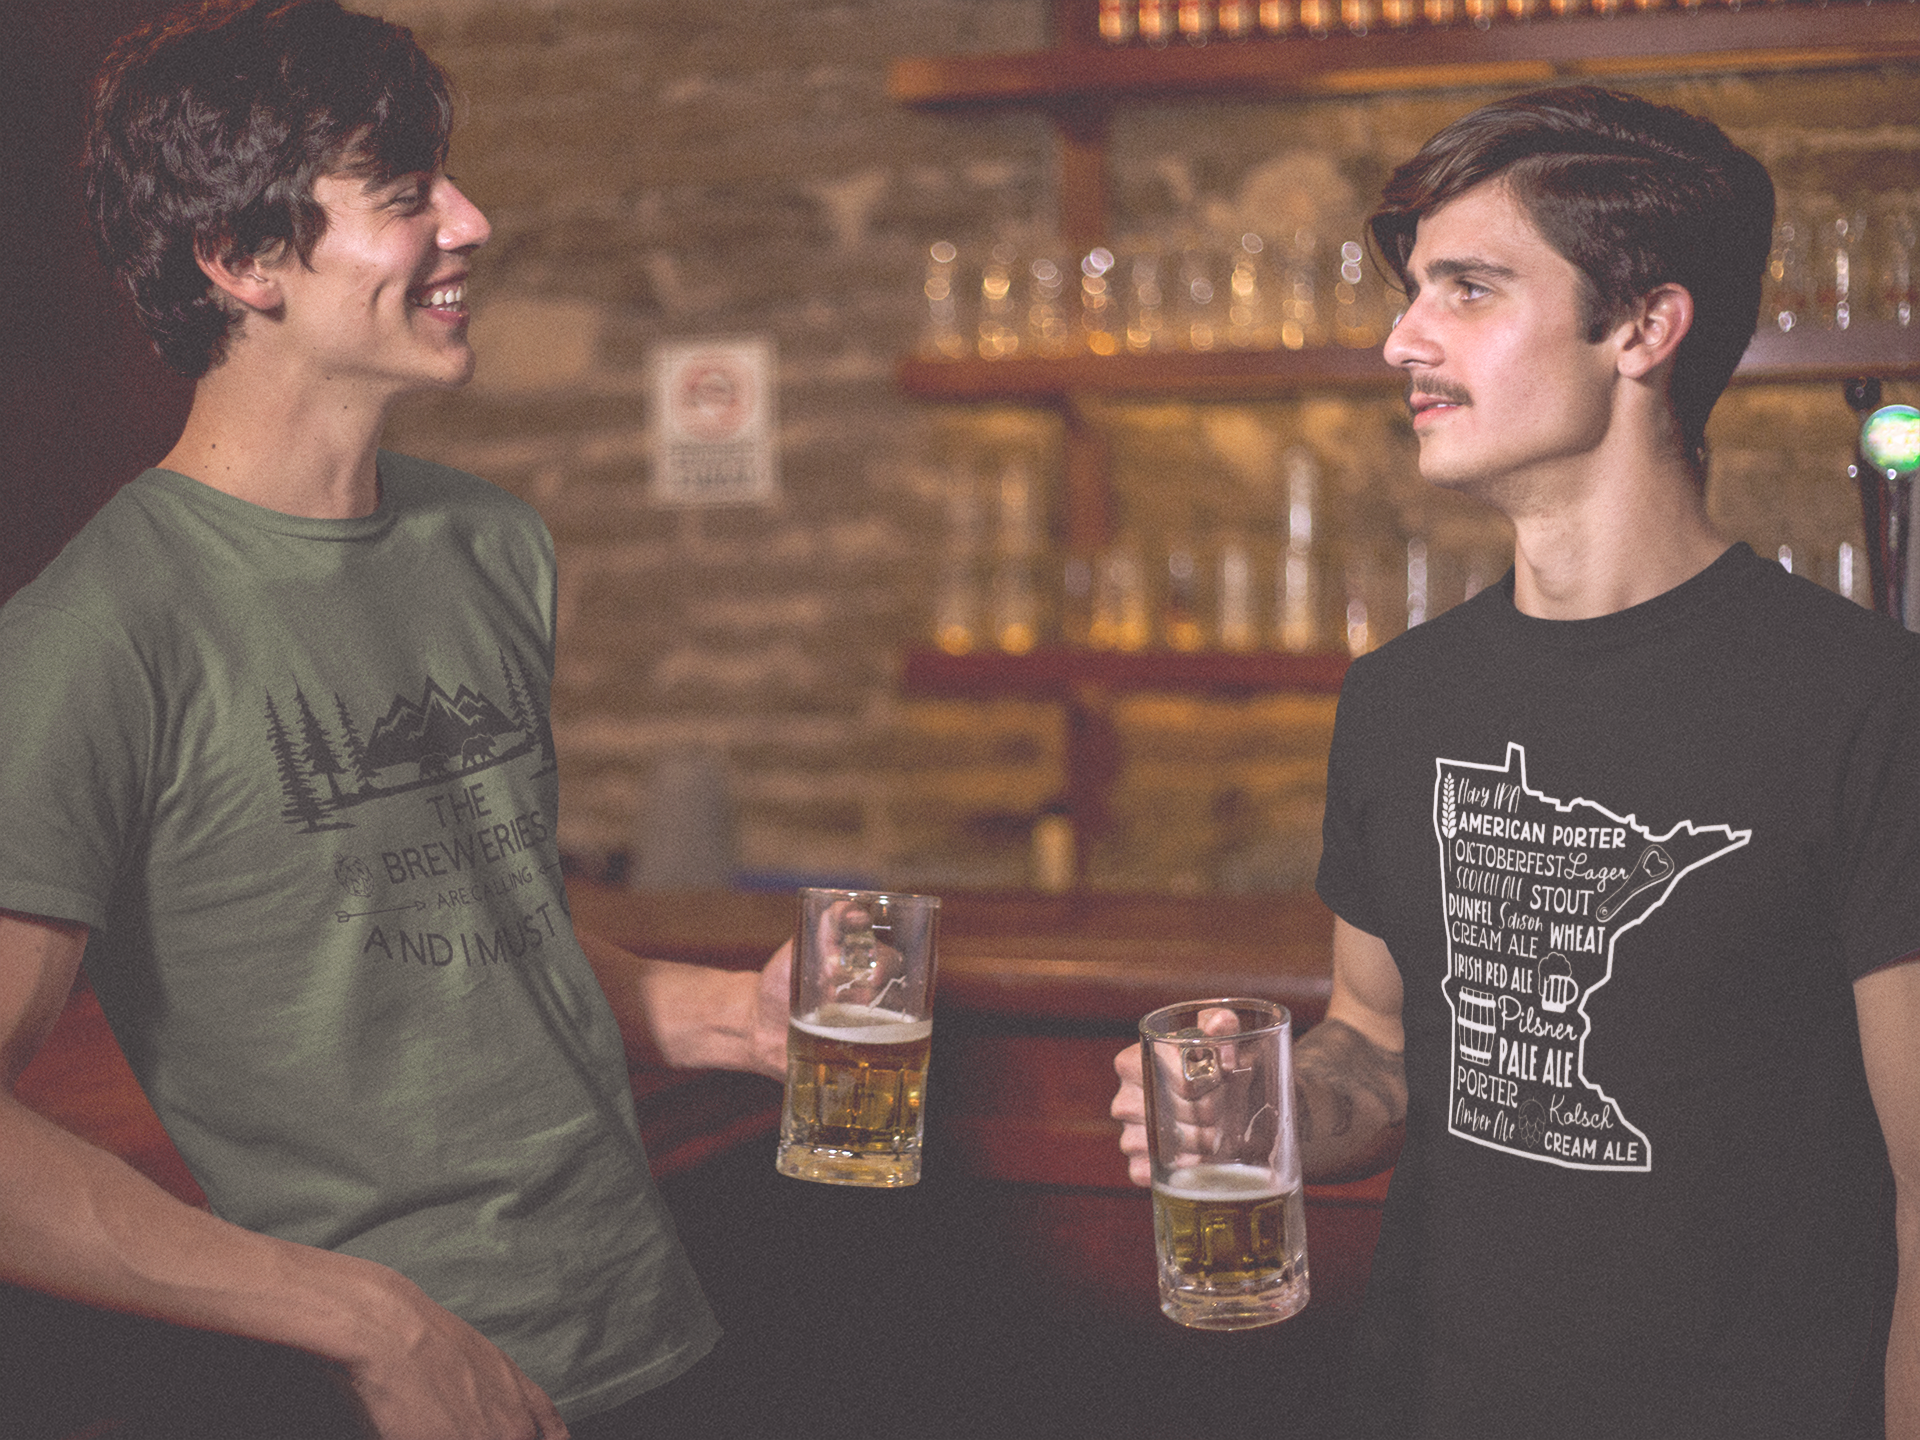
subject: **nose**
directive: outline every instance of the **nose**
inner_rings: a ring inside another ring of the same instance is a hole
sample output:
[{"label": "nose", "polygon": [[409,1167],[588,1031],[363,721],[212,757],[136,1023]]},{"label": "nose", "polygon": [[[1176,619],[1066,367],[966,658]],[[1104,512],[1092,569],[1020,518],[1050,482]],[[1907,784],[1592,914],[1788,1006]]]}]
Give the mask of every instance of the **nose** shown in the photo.
[{"label": "nose", "polygon": [[477,249],[490,238],[491,227],[485,216],[448,177],[442,175],[437,179],[435,200],[441,218],[437,238],[440,248],[451,251]]},{"label": "nose", "polygon": [[1426,308],[1417,294],[1409,300],[1385,342],[1383,355],[1388,364],[1399,367],[1430,368],[1438,357],[1434,340],[1427,325]]}]

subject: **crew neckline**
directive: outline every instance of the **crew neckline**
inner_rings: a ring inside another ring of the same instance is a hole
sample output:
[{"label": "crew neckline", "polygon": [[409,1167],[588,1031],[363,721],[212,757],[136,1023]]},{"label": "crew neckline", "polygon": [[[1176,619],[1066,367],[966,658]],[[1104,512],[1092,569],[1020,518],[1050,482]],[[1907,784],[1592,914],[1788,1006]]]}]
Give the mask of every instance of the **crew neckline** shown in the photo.
[{"label": "crew neckline", "polygon": [[1532,616],[1520,611],[1514,601],[1515,572],[1510,569],[1497,588],[1502,601],[1498,610],[1504,624],[1531,644],[1547,644],[1572,649],[1609,645],[1636,639],[1652,632],[1695,620],[1719,603],[1728,585],[1749,574],[1760,561],[1746,541],[1735,541],[1705,568],[1674,587],[1636,605],[1605,615],[1575,619],[1557,619]]},{"label": "crew neckline", "polygon": [[378,456],[379,498],[374,510],[365,516],[345,518],[307,517],[293,515],[238,497],[177,471],[158,466],[148,468],[140,478],[204,511],[257,530],[304,539],[335,541],[351,541],[377,537],[391,527],[395,514],[393,471],[384,452]]}]

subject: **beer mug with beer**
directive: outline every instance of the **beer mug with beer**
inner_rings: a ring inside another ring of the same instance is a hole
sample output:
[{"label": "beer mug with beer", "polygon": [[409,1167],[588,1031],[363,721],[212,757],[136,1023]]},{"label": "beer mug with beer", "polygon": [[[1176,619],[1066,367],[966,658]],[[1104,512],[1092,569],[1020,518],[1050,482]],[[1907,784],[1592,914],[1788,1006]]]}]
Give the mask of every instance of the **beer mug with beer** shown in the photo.
[{"label": "beer mug with beer", "polygon": [[1140,1026],[1161,1308],[1172,1320],[1197,1329],[1238,1330],[1281,1321],[1305,1307],[1309,1293],[1302,1178],[1294,1111],[1289,1013],[1283,1006],[1257,999],[1215,999],[1174,1004],[1147,1015]]},{"label": "beer mug with beer", "polygon": [[929,1057],[939,901],[936,897],[811,888],[799,892],[799,923],[790,993],[787,1083],[777,1158],[780,1173],[821,1182],[882,1187],[910,1186],[920,1179],[925,1083]]}]

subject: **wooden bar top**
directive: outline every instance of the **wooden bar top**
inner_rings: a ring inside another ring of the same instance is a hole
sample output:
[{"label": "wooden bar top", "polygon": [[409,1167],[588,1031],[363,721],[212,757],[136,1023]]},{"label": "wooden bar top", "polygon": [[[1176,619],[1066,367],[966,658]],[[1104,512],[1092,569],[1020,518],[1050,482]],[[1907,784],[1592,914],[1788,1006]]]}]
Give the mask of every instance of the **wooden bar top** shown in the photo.
[{"label": "wooden bar top", "polygon": [[[1319,1021],[1330,989],[1331,914],[1311,892],[1252,897],[1165,897],[1082,893],[1056,897],[1017,893],[964,892],[943,897],[936,1002],[943,1013],[1129,1031],[1148,1010],[1179,1000],[1232,994],[1274,999],[1293,1010],[1297,1031]],[[575,880],[568,887],[575,926],[651,956],[739,967],[760,964],[793,930],[795,901],[788,895],[645,893]]]}]

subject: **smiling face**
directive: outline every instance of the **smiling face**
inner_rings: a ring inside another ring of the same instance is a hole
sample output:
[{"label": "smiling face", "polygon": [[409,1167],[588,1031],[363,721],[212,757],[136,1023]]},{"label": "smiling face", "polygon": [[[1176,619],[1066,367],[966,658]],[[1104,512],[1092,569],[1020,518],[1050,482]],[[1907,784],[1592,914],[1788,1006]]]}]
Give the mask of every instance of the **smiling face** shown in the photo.
[{"label": "smiling face", "polygon": [[1470,190],[1421,218],[1407,266],[1409,306],[1385,345],[1386,360],[1406,371],[1422,476],[1434,484],[1471,493],[1511,515],[1597,456],[1610,431],[1617,374],[1615,338],[1588,341],[1586,293],[1581,273],[1546,241],[1507,187],[1494,180]]},{"label": "smiling face", "polygon": [[246,322],[271,334],[269,342],[315,383],[346,383],[389,395],[462,384],[472,375],[474,359],[467,337],[469,314],[465,290],[471,255],[490,236],[488,221],[443,172],[372,181],[352,174],[326,174],[314,184],[314,197],[327,214],[327,227],[305,265],[289,246],[263,266],[275,281],[280,304],[272,311]]}]

